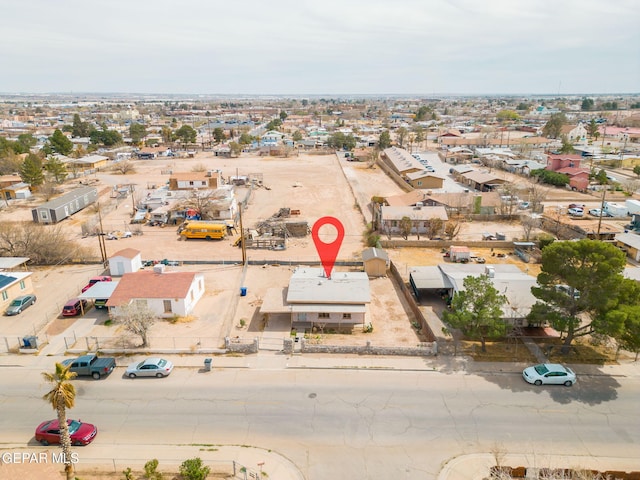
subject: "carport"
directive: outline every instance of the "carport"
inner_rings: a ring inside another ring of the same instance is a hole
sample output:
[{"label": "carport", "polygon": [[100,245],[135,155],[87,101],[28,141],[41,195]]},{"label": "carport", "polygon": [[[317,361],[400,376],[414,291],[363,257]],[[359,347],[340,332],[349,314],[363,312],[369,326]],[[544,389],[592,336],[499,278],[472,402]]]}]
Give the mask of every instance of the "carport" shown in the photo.
[{"label": "carport", "polygon": [[424,266],[420,267],[411,267],[409,275],[409,282],[416,298],[419,299],[421,295],[428,294],[436,294],[440,296],[445,294],[451,297],[453,290],[453,286],[448,279],[437,266]]},{"label": "carport", "polygon": [[103,299],[108,300],[111,296],[118,285],[119,281],[103,282],[96,282],[94,285],[78,296],[79,299],[90,300],[95,304],[95,300],[99,299]]}]

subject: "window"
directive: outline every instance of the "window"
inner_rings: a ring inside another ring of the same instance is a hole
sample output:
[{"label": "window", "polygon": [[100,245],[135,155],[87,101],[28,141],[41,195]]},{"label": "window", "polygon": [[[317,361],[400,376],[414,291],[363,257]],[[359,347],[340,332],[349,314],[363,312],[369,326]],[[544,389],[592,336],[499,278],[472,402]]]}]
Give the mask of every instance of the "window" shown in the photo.
[{"label": "window", "polygon": [[328,313],[322,312],[318,314],[318,318],[321,319],[328,319],[330,318],[330,314]]},{"label": "window", "polygon": [[40,213],[40,217],[45,220],[49,218],[48,217],[47,211],[43,210],[41,210]]},{"label": "window", "polygon": [[7,291],[2,291],[2,300],[6,300],[8,299],[8,295]]},{"label": "window", "polygon": [[345,319],[351,319],[352,317],[351,318],[351,313],[343,313],[342,318]]},{"label": "window", "polygon": [[23,290],[25,289],[25,284],[24,280],[21,280],[19,284],[20,285],[20,289]]},{"label": "window", "polygon": [[422,184],[422,181],[418,181],[417,184],[419,186],[423,185]]}]

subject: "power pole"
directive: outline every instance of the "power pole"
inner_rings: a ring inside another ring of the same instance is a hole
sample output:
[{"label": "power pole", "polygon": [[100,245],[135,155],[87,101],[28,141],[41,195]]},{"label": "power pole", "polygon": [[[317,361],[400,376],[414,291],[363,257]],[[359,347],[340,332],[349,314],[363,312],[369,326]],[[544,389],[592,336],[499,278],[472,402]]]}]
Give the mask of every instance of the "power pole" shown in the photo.
[{"label": "power pole", "polygon": [[103,266],[106,267],[107,265],[107,258],[106,247],[104,237],[105,235],[103,230],[103,226],[101,212],[101,208],[98,202],[98,211],[99,223],[100,229],[98,234],[99,244],[102,262]]},{"label": "power pole", "polygon": [[247,261],[246,254],[246,240],[244,231],[243,227],[242,212],[242,204],[240,201],[239,206],[239,210],[240,232],[241,236],[240,238],[240,242],[242,254],[242,265],[245,266]]}]

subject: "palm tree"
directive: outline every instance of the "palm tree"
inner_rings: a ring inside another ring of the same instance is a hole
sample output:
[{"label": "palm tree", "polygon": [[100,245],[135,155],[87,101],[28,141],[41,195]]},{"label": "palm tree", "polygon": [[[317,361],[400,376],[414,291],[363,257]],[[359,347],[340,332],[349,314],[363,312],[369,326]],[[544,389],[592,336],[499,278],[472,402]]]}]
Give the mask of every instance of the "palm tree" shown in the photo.
[{"label": "palm tree", "polygon": [[65,366],[60,363],[55,363],[55,373],[42,372],[42,374],[46,382],[53,385],[53,389],[43,396],[43,400],[49,402],[55,411],[56,409],[60,432],[60,442],[63,452],[65,460],[65,471],[67,480],[74,480],[74,469],[71,459],[71,441],[67,423],[66,413],[66,409],[74,407],[76,392],[74,385],[70,381],[76,376],[76,372],[69,372],[70,365]]}]

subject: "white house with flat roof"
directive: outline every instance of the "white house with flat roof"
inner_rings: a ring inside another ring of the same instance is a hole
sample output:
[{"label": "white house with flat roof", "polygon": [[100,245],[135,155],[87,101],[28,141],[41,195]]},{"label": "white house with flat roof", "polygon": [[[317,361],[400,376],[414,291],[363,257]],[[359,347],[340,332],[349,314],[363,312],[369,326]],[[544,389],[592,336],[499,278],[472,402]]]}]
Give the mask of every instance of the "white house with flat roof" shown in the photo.
[{"label": "white house with flat roof", "polygon": [[364,325],[366,318],[366,309],[371,300],[370,288],[368,275],[364,272],[333,272],[330,279],[326,277],[322,268],[298,267],[292,275],[287,288],[272,288],[267,290],[260,309],[261,313],[268,315],[275,314],[289,314],[291,319],[291,326],[301,331],[312,331],[315,327],[323,329],[330,328],[351,330],[357,324]]}]

